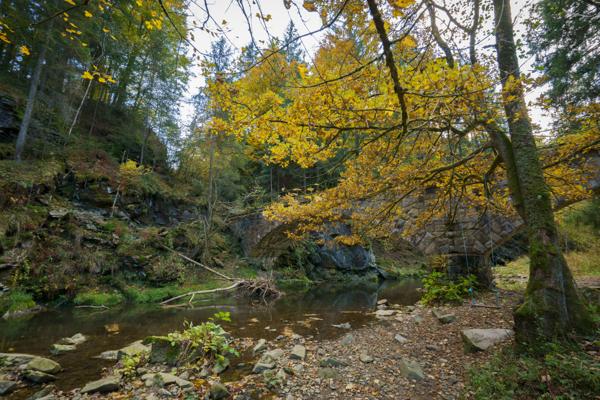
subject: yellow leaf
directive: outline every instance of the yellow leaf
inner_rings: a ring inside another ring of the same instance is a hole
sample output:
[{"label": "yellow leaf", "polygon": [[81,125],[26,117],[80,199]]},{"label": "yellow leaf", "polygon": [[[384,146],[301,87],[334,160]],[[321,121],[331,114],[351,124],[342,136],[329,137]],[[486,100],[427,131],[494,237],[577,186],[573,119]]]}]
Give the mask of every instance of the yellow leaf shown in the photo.
[{"label": "yellow leaf", "polygon": [[388,0],[389,4],[393,7],[400,8],[406,8],[413,4],[414,2],[414,0]]},{"label": "yellow leaf", "polygon": [[20,46],[19,50],[22,54],[26,56],[30,55],[30,51],[27,46],[23,45],[24,46]]},{"label": "yellow leaf", "polygon": [[78,5],[72,0],[65,0],[65,2],[73,6],[74,6]]},{"label": "yellow leaf", "polygon": [[98,81],[101,83],[105,83],[106,81],[107,80],[102,77],[98,77]]},{"label": "yellow leaf", "polygon": [[111,31],[107,28],[105,27],[102,29],[104,33],[107,33]]},{"label": "yellow leaf", "polygon": [[314,12],[317,11],[314,1],[305,0],[303,3],[303,7],[308,11],[310,12]]},{"label": "yellow leaf", "polygon": [[93,79],[93,75],[88,71],[87,70],[85,71],[84,72],[81,77],[84,79],[88,80],[92,80]]},{"label": "yellow leaf", "polygon": [[88,18],[90,18],[94,15],[93,14],[86,10],[84,12],[84,16]]}]

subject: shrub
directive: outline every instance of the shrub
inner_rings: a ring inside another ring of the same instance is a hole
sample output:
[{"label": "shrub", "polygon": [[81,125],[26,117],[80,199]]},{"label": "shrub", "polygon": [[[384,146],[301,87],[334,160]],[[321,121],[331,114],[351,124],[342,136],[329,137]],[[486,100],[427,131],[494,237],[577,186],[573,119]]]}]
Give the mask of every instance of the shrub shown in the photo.
[{"label": "shrub", "polygon": [[451,280],[445,273],[439,272],[432,272],[422,280],[423,284],[424,293],[421,300],[424,304],[428,304],[448,302],[460,302],[469,295],[472,290],[476,287],[477,278],[473,275],[458,278],[456,281]]}]

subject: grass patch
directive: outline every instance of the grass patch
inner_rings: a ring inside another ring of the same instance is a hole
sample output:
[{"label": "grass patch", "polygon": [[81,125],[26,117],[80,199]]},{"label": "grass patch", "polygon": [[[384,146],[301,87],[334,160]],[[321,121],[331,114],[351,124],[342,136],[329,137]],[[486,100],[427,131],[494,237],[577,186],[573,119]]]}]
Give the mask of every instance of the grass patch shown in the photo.
[{"label": "grass patch", "polygon": [[483,400],[494,399],[498,400],[521,399],[592,399],[600,395],[600,367],[599,363],[583,351],[575,346],[548,344],[544,350],[545,356],[536,356],[529,354],[516,354],[512,348],[506,348],[481,367],[473,368],[469,373],[469,378],[465,392],[465,397],[470,399]]},{"label": "grass patch", "polygon": [[77,305],[104,306],[111,307],[119,304],[124,301],[124,297],[121,293],[113,291],[109,292],[98,291],[96,290],[92,290],[83,292],[77,294],[73,301]]},{"label": "grass patch", "polygon": [[35,307],[37,305],[33,299],[32,295],[23,291],[17,290],[16,291],[12,291],[7,295],[0,298],[0,313],[11,312],[11,313],[21,311],[27,310]]}]

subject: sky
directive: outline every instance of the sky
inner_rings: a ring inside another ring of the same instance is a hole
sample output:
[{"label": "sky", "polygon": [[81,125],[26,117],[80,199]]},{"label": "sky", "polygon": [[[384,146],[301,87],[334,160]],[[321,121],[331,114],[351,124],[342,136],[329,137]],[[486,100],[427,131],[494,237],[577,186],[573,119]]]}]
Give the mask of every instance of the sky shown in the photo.
[{"label": "sky", "polygon": [[[291,19],[300,35],[317,30],[323,25],[318,13],[310,13],[303,9],[301,0],[292,0],[290,10],[284,6],[284,0],[262,0],[258,9],[255,1],[243,0],[247,8],[251,2],[253,8],[247,12],[250,17],[250,26],[255,40],[268,42],[270,37],[282,37],[285,30]],[[214,29],[218,27],[223,29],[226,38],[231,46],[238,52],[251,41],[248,23],[236,0],[206,0],[210,12],[211,18],[207,25]],[[532,0],[511,0],[511,6],[515,29],[516,39],[524,39],[523,35],[528,28],[525,22],[528,16],[528,5]],[[193,42],[195,48],[202,52],[208,51],[212,41],[217,39],[202,31],[195,29]],[[537,107],[530,107],[530,115],[534,123],[538,124],[543,131],[550,126],[552,118]],[[317,48],[323,34],[317,34],[300,39],[304,52],[310,56]],[[196,65],[192,70],[194,74],[189,83],[187,100],[197,93],[203,82],[200,72],[200,68]],[[200,26],[206,17],[203,1],[197,1],[197,5],[191,8],[192,15],[189,20],[194,20]],[[181,110],[181,117],[185,124],[192,119],[193,109],[189,101],[184,101]],[[532,66],[534,57],[528,57],[520,60],[523,73],[534,73]],[[527,102],[533,102],[544,89],[540,89],[526,94]],[[270,21],[263,21],[255,16],[259,12],[264,16],[271,15]],[[494,38],[489,37],[491,45]],[[443,17],[438,12],[438,18]]]}]

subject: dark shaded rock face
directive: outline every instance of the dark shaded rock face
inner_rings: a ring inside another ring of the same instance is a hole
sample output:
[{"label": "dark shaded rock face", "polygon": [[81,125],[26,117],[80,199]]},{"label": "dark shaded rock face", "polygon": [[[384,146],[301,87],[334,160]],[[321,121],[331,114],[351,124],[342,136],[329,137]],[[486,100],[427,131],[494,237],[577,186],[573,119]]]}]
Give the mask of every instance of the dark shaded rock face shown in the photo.
[{"label": "dark shaded rock face", "polygon": [[308,241],[302,244],[294,243],[287,235],[287,231],[294,230],[292,226],[266,220],[263,216],[259,214],[239,220],[230,228],[239,239],[245,255],[262,260],[269,260],[277,265],[285,266],[297,263],[298,258],[302,258],[301,263],[308,268],[310,275],[321,275],[319,270],[333,270],[346,273],[364,274],[370,272],[377,272],[374,255],[371,251],[360,245],[349,246],[336,242],[335,238],[344,235],[349,235],[351,231],[349,226],[344,224],[333,224],[327,228],[326,232],[313,233]]},{"label": "dark shaded rock face", "polygon": [[337,224],[326,233],[319,233],[315,234],[315,242],[324,244],[316,246],[314,264],[324,268],[341,270],[343,272],[362,273],[376,271],[375,257],[371,251],[359,245],[350,246],[337,243],[334,238],[341,235],[350,235],[350,229],[347,225]]}]

